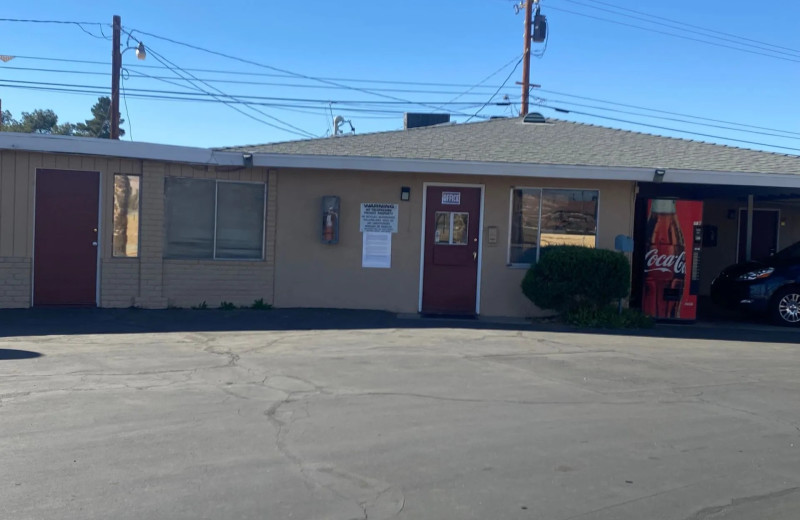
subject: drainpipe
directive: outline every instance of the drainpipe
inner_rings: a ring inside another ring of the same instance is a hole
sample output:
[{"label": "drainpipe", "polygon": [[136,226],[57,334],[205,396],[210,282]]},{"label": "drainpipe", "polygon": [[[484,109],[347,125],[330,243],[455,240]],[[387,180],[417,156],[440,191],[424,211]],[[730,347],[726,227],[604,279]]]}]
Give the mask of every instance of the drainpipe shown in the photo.
[{"label": "drainpipe", "polygon": [[746,260],[749,261],[752,259],[752,243],[753,223],[754,201],[754,194],[749,194],[747,204],[747,219],[746,242]]}]

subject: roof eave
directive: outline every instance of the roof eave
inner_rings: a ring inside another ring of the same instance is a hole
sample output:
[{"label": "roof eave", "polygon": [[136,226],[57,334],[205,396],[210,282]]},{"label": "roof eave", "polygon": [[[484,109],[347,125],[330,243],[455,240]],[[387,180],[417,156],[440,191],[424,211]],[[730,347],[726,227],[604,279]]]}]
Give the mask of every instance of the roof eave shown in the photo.
[{"label": "roof eave", "polygon": [[58,136],[43,134],[31,134],[7,132],[0,132],[0,150],[10,150],[31,152],[78,154],[104,156],[194,164],[210,164],[228,166],[244,166],[244,154],[240,152],[224,152],[205,148],[181,146],[69,136]]},{"label": "roof eave", "polygon": [[[654,167],[618,167],[494,162],[345,156],[316,155],[274,154],[255,152],[253,156],[253,165],[271,168],[291,168],[333,170],[354,170],[365,171],[498,176],[608,180],[647,182],[658,181]],[[705,184],[717,184],[800,188],[800,175],[756,172],[736,172],[666,169],[666,173],[660,181],[666,183]]]}]

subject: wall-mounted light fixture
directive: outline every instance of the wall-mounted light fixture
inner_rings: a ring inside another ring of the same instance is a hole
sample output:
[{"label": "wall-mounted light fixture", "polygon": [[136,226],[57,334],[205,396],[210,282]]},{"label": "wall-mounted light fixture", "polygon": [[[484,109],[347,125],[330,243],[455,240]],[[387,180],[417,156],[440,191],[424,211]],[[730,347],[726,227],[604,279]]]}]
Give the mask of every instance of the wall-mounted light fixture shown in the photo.
[{"label": "wall-mounted light fixture", "polygon": [[653,182],[659,183],[664,181],[663,180],[667,170],[664,169],[655,169],[654,174]]},{"label": "wall-mounted light fixture", "polygon": [[404,186],[405,187],[401,187],[401,191],[400,200],[403,201],[409,201],[410,199],[410,187]]}]

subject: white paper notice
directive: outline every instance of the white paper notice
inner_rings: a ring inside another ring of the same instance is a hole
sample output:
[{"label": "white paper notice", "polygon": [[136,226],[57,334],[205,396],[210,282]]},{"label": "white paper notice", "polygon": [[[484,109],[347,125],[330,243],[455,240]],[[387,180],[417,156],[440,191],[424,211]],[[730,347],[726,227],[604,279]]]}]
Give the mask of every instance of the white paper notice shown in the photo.
[{"label": "white paper notice", "polygon": [[363,232],[362,268],[391,268],[391,254],[392,234],[388,232]]}]

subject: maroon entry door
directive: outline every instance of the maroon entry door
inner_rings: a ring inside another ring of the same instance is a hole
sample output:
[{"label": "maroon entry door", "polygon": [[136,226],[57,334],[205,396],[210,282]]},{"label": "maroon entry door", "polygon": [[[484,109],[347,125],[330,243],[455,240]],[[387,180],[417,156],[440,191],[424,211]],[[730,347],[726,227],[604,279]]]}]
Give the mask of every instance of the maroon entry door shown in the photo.
[{"label": "maroon entry door", "polygon": [[428,186],[426,194],[425,227],[422,302],[422,312],[437,314],[476,314],[476,309],[481,198],[481,188]]},{"label": "maroon entry door", "polygon": [[[768,258],[772,254],[777,253],[778,237],[779,212],[775,210],[763,210],[755,209],[753,213],[753,226],[751,250],[751,258],[754,260],[763,260]],[[747,224],[747,210],[740,210],[739,227],[738,261],[743,262],[746,258]]]},{"label": "maroon entry door", "polygon": [[36,177],[34,263],[34,287],[33,304],[39,306],[96,306],[99,185],[99,172],[37,170]]}]

